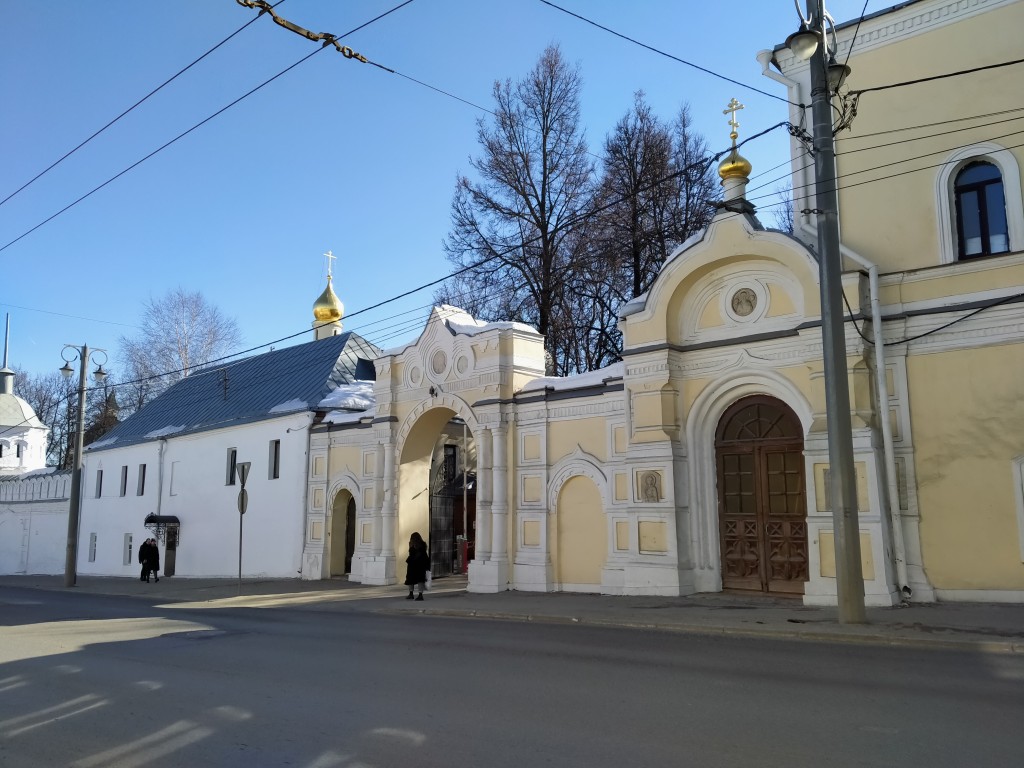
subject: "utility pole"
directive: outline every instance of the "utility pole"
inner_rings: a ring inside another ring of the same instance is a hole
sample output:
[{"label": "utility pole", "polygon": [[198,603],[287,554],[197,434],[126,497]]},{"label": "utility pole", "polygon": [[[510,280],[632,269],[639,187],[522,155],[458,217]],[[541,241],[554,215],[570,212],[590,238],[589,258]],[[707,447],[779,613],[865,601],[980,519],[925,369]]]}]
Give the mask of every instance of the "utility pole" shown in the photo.
[{"label": "utility pole", "polygon": [[830,474],[830,505],[833,518],[839,622],[844,623],[866,623],[850,407],[850,398],[843,309],[842,261],[839,243],[838,198],[830,83],[827,72],[829,60],[824,0],[806,0],[811,30],[821,30],[821,41],[809,62],[810,68],[815,169],[818,246],[820,261],[820,284],[827,432]]}]

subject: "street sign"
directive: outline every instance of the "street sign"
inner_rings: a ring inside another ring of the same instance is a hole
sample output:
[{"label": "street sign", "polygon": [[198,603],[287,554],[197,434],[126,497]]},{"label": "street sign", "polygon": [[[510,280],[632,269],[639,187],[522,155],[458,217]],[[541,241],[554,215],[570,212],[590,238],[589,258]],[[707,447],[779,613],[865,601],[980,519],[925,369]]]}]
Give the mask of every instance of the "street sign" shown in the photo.
[{"label": "street sign", "polygon": [[242,488],[244,489],[251,465],[251,462],[241,462],[236,464],[236,472]]},{"label": "street sign", "polygon": [[238,496],[237,503],[238,510],[240,514],[244,514],[246,512],[248,500],[248,494],[246,489],[242,488],[239,492]]}]

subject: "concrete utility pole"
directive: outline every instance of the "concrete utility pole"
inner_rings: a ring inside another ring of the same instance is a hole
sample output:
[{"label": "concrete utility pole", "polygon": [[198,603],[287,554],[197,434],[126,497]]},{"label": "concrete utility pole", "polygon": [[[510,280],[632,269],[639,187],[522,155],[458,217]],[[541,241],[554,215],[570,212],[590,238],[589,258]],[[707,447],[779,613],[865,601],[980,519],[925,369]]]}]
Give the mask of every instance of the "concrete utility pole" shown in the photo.
[{"label": "concrete utility pole", "polygon": [[807,0],[810,28],[821,32],[820,42],[810,61],[818,242],[820,261],[820,285],[827,429],[830,475],[830,504],[833,517],[839,621],[843,623],[866,623],[850,407],[850,398],[843,309],[842,260],[839,241],[838,198],[830,84],[827,72],[829,57],[824,0]]},{"label": "concrete utility pole", "polygon": [[[62,351],[72,349],[71,360],[77,355],[80,360],[78,387],[78,409],[74,451],[67,538],[64,587],[74,587],[77,581],[77,557],[81,500],[82,470],[82,455],[84,444],[84,432],[87,367],[91,354],[103,353],[105,363],[106,359],[105,349],[91,349],[86,345],[80,346],[65,344]],[[65,357],[65,364],[59,371],[67,379],[74,375],[69,360]],[[107,375],[100,363],[93,375],[97,382],[102,382]]]}]

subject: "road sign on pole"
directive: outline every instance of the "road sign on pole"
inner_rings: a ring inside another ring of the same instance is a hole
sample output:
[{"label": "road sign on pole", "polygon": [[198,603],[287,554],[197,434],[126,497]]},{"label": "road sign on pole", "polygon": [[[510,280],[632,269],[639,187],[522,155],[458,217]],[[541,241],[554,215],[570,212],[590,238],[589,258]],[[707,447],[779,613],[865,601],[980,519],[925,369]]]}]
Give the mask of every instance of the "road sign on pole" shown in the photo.
[{"label": "road sign on pole", "polygon": [[243,519],[247,508],[248,496],[245,486],[251,465],[251,462],[240,462],[236,464],[236,473],[241,485],[237,501],[237,506],[239,513],[238,585],[238,592],[241,593],[242,568],[243,536]]}]

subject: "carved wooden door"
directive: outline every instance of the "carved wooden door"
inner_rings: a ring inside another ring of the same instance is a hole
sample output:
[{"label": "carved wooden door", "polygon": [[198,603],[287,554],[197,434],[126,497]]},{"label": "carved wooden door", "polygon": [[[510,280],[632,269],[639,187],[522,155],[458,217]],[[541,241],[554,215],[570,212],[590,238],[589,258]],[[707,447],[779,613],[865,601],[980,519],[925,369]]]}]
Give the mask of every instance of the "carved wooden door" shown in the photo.
[{"label": "carved wooden door", "polygon": [[716,443],[718,475],[719,521],[723,588],[802,594],[808,575],[806,508],[802,431],[799,422],[789,408],[779,401],[762,396],[741,399],[725,413],[720,421]]}]

